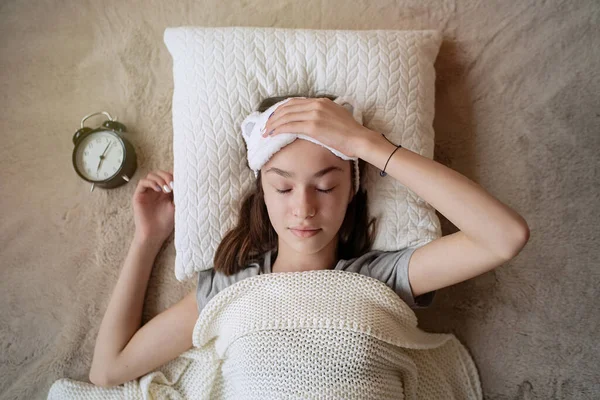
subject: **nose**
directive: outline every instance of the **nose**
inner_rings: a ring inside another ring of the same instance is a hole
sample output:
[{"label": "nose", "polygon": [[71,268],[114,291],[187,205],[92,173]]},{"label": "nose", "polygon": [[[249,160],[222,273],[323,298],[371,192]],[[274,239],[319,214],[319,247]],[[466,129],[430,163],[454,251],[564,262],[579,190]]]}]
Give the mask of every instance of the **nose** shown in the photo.
[{"label": "nose", "polygon": [[309,217],[313,217],[316,213],[316,209],[315,202],[312,195],[306,190],[297,190],[294,200],[293,207],[293,215],[298,218],[304,219]]}]

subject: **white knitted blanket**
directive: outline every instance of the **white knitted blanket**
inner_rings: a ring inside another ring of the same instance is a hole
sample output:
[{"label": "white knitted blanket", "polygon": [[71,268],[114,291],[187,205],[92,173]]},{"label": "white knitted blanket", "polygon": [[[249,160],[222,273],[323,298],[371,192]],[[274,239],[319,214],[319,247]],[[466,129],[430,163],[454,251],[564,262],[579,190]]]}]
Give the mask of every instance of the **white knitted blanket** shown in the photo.
[{"label": "white knitted blanket", "polygon": [[418,328],[415,314],[392,289],[374,278],[341,270],[320,270],[301,272],[264,274],[242,280],[220,292],[208,303],[199,316],[193,332],[193,347],[158,370],[114,388],[104,388],[68,379],[59,379],[50,389],[48,399],[258,399],[285,398],[310,399],[314,398],[345,399],[483,399],[477,369],[467,350],[453,334],[427,333]]}]

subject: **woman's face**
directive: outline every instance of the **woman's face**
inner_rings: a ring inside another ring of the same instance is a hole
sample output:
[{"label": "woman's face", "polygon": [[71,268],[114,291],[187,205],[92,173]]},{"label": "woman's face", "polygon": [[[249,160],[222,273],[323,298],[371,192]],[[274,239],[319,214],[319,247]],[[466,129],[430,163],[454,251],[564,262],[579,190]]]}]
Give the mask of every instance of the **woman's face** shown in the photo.
[{"label": "woman's face", "polygon": [[[276,153],[261,169],[261,178],[265,201],[270,220],[281,241],[300,253],[312,254],[318,252],[335,239],[344,219],[347,207],[352,198],[351,175],[352,161],[342,160],[327,149],[317,144],[301,139],[297,139]],[[301,229],[309,230],[302,233]]]}]

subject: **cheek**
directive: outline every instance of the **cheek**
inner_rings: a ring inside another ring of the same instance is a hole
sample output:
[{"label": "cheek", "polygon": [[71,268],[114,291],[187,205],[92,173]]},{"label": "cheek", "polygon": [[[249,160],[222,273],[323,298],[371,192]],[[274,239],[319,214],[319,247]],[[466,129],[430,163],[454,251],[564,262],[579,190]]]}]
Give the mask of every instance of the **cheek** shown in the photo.
[{"label": "cheek", "polygon": [[329,195],[327,199],[323,199],[320,206],[321,216],[332,225],[341,225],[345,216],[346,208],[346,200],[345,196],[341,195],[337,195],[335,196],[330,196]]},{"label": "cheek", "polygon": [[282,221],[285,211],[284,203],[279,199],[275,197],[265,194],[264,198],[268,213],[271,223],[277,232],[278,226]]}]

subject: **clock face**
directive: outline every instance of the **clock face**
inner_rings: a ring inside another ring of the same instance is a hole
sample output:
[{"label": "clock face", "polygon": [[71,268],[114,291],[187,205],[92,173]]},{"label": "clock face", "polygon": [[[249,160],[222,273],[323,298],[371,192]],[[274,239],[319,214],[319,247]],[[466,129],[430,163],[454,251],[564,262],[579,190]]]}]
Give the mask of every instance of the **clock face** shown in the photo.
[{"label": "clock face", "polygon": [[115,134],[109,131],[98,131],[86,136],[78,146],[75,161],[81,174],[90,180],[97,181],[103,181],[111,178],[119,171],[123,163],[124,147],[122,140]]}]

